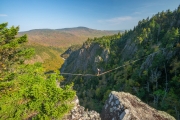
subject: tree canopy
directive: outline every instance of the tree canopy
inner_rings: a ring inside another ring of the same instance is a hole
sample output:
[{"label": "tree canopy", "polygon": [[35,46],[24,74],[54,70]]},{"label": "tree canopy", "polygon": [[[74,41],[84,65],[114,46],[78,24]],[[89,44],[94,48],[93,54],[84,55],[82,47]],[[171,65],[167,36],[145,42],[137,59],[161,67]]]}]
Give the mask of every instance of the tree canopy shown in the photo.
[{"label": "tree canopy", "polygon": [[65,114],[69,112],[73,106],[71,103],[75,96],[75,91],[71,90],[72,84],[61,88],[58,83],[63,80],[63,76],[59,76],[58,72],[50,75],[45,75],[42,67],[40,63],[37,63],[33,65],[24,64],[24,60],[31,57],[35,51],[32,49],[27,49],[22,47],[25,42],[27,42],[27,37],[28,36],[24,35],[20,37],[16,37],[17,33],[18,33],[19,27],[15,27],[7,28],[7,23],[2,23],[0,26],[0,118],[3,119],[58,119],[62,118]]}]

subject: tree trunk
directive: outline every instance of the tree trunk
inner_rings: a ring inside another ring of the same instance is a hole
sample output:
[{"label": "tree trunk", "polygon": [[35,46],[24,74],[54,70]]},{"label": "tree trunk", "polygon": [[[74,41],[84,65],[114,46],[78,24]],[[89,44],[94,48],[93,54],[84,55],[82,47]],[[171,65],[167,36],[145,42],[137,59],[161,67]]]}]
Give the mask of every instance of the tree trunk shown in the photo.
[{"label": "tree trunk", "polygon": [[180,114],[175,105],[174,109],[175,107],[176,117],[177,115],[177,120],[180,120]]},{"label": "tree trunk", "polygon": [[166,85],[165,90],[167,93],[168,85],[168,81],[167,76],[167,72],[166,67],[164,62],[164,66],[166,77],[166,81],[165,85]]}]

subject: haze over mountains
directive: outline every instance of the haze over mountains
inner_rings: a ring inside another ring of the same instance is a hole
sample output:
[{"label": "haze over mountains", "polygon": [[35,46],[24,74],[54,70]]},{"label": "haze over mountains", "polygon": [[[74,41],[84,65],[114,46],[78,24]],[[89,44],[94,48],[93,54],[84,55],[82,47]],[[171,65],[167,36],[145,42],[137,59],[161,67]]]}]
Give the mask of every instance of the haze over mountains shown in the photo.
[{"label": "haze over mountains", "polygon": [[30,43],[35,43],[40,44],[46,46],[63,47],[68,47],[74,44],[81,44],[89,38],[91,38],[110,35],[116,34],[119,32],[124,32],[121,30],[110,31],[104,30],[97,30],[84,27],[75,27],[73,28],[55,29],[36,29],[28,31],[23,32],[19,32],[19,35],[22,35],[27,34],[29,42]]}]

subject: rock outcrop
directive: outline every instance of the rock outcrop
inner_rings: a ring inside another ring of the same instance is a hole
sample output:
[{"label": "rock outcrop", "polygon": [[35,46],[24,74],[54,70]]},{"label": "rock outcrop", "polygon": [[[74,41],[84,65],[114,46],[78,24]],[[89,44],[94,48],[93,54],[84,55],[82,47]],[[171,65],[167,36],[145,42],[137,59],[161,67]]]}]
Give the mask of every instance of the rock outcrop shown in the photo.
[{"label": "rock outcrop", "polygon": [[73,102],[75,106],[74,107],[71,111],[67,116],[65,116],[63,120],[101,120],[100,115],[100,114],[95,111],[92,110],[92,111],[85,110],[85,108],[79,105],[79,99],[76,97]]},{"label": "rock outcrop", "polygon": [[75,51],[71,52],[70,56],[68,58],[65,62],[61,69],[62,74],[63,72],[67,72],[74,73],[78,71],[78,70],[85,71],[88,69],[90,69],[93,71],[91,72],[97,73],[97,68],[95,60],[95,57],[96,59],[99,55],[103,60],[107,61],[108,56],[108,52],[107,51],[103,51],[103,50],[100,46],[99,44],[87,45],[89,44],[83,44],[83,46],[79,49]]},{"label": "rock outcrop", "polygon": [[132,95],[128,93],[122,92],[118,92],[112,91],[109,95],[109,97],[104,106],[101,115],[101,119],[104,120],[175,120],[175,118],[164,112],[160,111],[157,110],[151,107],[144,103],[138,98],[137,97]]},{"label": "rock outcrop", "polygon": [[[78,49],[73,51],[70,49],[61,55],[62,56],[67,56],[67,53],[69,57],[66,59],[60,70],[62,74],[63,73],[76,73],[87,74],[85,73],[96,75],[98,71],[97,72],[97,68],[101,69],[101,72],[103,72],[104,68],[104,66],[99,66],[99,63],[103,63],[101,62],[107,63],[109,59],[109,50],[102,47],[97,43],[91,43],[93,44],[85,43],[84,43],[82,47]],[[66,76],[66,81],[63,82],[68,82],[73,79],[72,76]],[[88,77],[85,78],[89,79]]]},{"label": "rock outcrop", "polygon": [[63,120],[106,120],[175,120],[175,118],[166,113],[162,111],[159,111],[151,107],[144,103],[138,98],[128,93],[122,92],[118,92],[112,91],[109,95],[109,97],[104,106],[102,111],[101,115],[95,111],[92,110],[92,111],[85,110],[85,108],[79,105],[79,101],[78,97],[75,98],[73,102],[75,106],[74,107],[69,114],[65,116]]},{"label": "rock outcrop", "polygon": [[70,47],[62,54],[61,55],[62,58],[67,59],[71,53],[78,50],[79,48],[80,50],[81,45],[73,45]]}]

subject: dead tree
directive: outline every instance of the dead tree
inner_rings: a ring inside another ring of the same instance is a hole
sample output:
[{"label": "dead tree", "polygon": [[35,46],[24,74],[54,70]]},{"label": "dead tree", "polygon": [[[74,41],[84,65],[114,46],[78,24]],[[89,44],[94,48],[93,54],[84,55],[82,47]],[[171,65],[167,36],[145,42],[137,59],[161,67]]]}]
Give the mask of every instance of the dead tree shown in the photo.
[{"label": "dead tree", "polygon": [[168,91],[168,83],[167,72],[165,63],[164,62],[164,67],[166,76],[165,89],[164,88],[165,93],[163,97],[162,102],[163,103]]},{"label": "dead tree", "polygon": [[156,83],[156,91],[158,88],[158,80],[161,74],[160,70],[159,72],[157,67],[155,70],[151,70],[151,76],[150,77],[151,81]]},{"label": "dead tree", "polygon": [[177,119],[178,120],[180,120],[180,115],[179,110],[178,112],[176,105],[174,108],[176,113]]},{"label": "dead tree", "polygon": [[[156,83],[155,88],[155,90],[158,90],[158,80],[161,74],[161,72],[157,70],[159,69],[157,68],[153,70],[151,70],[151,74],[150,78],[151,82],[155,82]],[[154,101],[154,105],[157,109],[157,107],[159,100],[160,95],[153,95]]]}]

